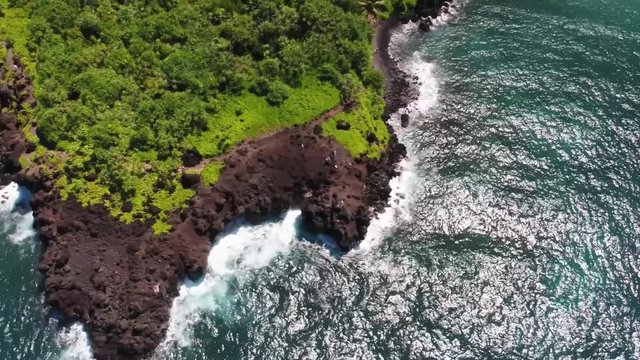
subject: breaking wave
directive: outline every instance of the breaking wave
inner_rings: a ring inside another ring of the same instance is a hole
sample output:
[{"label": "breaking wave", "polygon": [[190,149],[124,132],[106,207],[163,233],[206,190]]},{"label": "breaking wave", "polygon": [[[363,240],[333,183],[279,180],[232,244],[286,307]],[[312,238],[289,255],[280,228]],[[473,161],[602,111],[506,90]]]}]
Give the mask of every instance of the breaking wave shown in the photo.
[{"label": "breaking wave", "polygon": [[196,282],[187,280],[180,290],[180,294],[174,301],[172,308],[167,338],[160,348],[160,358],[166,355],[166,351],[176,344],[182,347],[188,346],[193,342],[192,333],[193,325],[201,320],[203,314],[214,313],[229,296],[233,296],[230,290],[230,281],[241,282],[246,274],[269,265],[273,259],[289,252],[297,237],[301,210],[289,210],[282,220],[258,225],[248,225],[242,221],[231,226],[223,233],[218,236],[208,258],[208,266],[204,278]]},{"label": "breaking wave", "polygon": [[69,327],[61,330],[56,337],[56,343],[62,350],[60,354],[59,360],[91,360],[93,359],[91,346],[88,337],[88,335],[81,324],[75,323]]},{"label": "breaking wave", "polygon": [[22,188],[17,184],[13,182],[0,190],[0,222],[2,227],[0,231],[3,234],[7,234],[7,238],[10,242],[18,244],[32,238],[36,233],[33,228],[34,219],[32,213],[28,207],[30,196],[28,190]]}]

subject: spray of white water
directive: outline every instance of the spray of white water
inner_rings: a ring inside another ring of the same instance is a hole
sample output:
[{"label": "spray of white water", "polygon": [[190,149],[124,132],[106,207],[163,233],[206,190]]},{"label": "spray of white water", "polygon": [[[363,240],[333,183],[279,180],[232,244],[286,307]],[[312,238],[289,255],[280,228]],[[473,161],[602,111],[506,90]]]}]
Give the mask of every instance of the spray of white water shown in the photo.
[{"label": "spray of white water", "polygon": [[[366,237],[357,249],[349,253],[349,256],[361,256],[376,248],[392,231],[400,225],[412,220],[411,211],[413,194],[418,184],[418,177],[415,171],[416,164],[414,159],[418,158],[417,150],[410,136],[415,128],[419,126],[428,113],[437,105],[439,96],[439,83],[436,73],[436,64],[424,61],[417,52],[403,61],[395,57],[401,67],[408,75],[417,77],[419,84],[418,97],[405,108],[392,115],[390,121],[399,139],[407,148],[408,157],[399,164],[400,175],[390,181],[390,185],[392,189],[387,209],[370,223]],[[416,31],[415,24],[407,24],[397,29],[392,36],[390,53],[394,57],[403,56],[397,53],[408,36]],[[411,121],[408,127],[402,129],[400,117],[402,113],[410,115]]]},{"label": "spray of white water", "polygon": [[439,27],[446,25],[455,20],[459,17],[461,11],[464,7],[468,1],[460,0],[454,0],[448,2],[449,6],[443,9],[439,16],[435,19],[432,18],[432,22],[433,26],[437,29]]},{"label": "spray of white water", "polygon": [[167,338],[160,348],[158,358],[162,358],[162,354],[176,344],[182,347],[189,346],[192,340],[192,325],[198,321],[203,314],[214,312],[229,294],[229,284],[231,280],[241,282],[250,271],[266,267],[277,257],[289,253],[297,237],[297,228],[296,224],[301,214],[300,210],[290,210],[281,221],[252,226],[239,224],[231,227],[224,233],[218,236],[208,258],[208,265],[206,273],[203,279],[197,283],[188,282],[181,287],[179,296],[175,299],[171,311],[171,315]]},{"label": "spray of white water", "polygon": [[56,341],[58,345],[62,350],[59,359],[62,360],[93,360],[92,352],[88,336],[81,324],[76,323],[71,326],[60,331],[57,336]]},{"label": "spray of white water", "polygon": [[31,239],[35,234],[33,227],[34,219],[31,211],[17,211],[18,206],[28,199],[28,193],[25,189],[21,189],[17,183],[11,183],[0,190],[0,219],[1,227],[0,232],[6,234],[9,241],[16,244],[21,243],[28,239]]},{"label": "spray of white water", "polygon": [[19,186],[15,183],[11,183],[0,190],[0,216],[6,215],[14,210],[15,206],[18,201],[20,195],[19,190]]}]

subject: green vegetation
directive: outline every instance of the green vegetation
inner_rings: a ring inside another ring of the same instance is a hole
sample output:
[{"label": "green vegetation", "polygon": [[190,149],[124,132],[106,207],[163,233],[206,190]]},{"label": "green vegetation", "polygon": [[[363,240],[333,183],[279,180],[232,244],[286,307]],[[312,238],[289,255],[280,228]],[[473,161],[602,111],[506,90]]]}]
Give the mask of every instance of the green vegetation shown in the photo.
[{"label": "green vegetation", "polygon": [[[349,112],[342,113],[330,119],[323,124],[323,131],[324,135],[333,137],[345,147],[353,157],[359,157],[364,156],[372,158],[379,158],[385,150],[390,137],[386,124],[379,118],[379,114],[382,112],[384,105],[382,98],[370,90],[364,90],[358,94],[357,99],[359,106]],[[337,130],[336,126],[338,121],[344,121],[351,126],[349,130]],[[367,141],[367,137],[370,133],[374,134],[378,141],[371,144]]]},{"label": "green vegetation", "polygon": [[224,166],[222,162],[217,161],[213,161],[205,165],[200,174],[202,179],[202,182],[206,185],[211,185],[215,184],[218,180],[221,172]]},{"label": "green vegetation", "polygon": [[[29,18],[27,10],[21,7],[17,7],[9,6],[16,1],[8,0],[0,0],[0,41],[10,43],[14,49],[15,53],[21,58],[29,72],[35,72],[35,67],[32,61],[32,56],[29,50],[29,36],[28,32]],[[0,62],[3,62],[6,54],[3,48],[0,52]]]},{"label": "green vegetation", "polygon": [[252,137],[274,130],[304,123],[314,118],[338,104],[340,100],[339,91],[329,83],[322,82],[313,76],[304,76],[299,87],[294,89],[288,88],[289,96],[278,106],[271,106],[267,98],[255,94],[247,90],[236,96],[230,96],[222,101],[219,112],[207,120],[207,130],[187,138],[185,142],[195,149],[203,156],[208,157],[220,155],[228,150],[241,140]]},{"label": "green vegetation", "polygon": [[[183,206],[194,193],[180,184],[181,156],[188,151],[194,151],[206,158],[219,156],[244,139],[309,121],[343,102],[358,101],[356,109],[325,124],[326,135],[333,136],[356,156],[378,157],[390,137],[382,120],[381,77],[371,66],[371,42],[373,31],[362,11],[368,9],[356,0],[82,0],[0,0],[0,39],[9,39],[33,78],[38,106],[29,119],[36,119],[37,137],[28,125],[24,130],[39,150],[21,160],[26,167],[45,162],[63,197],[75,196],[85,205],[104,203],[114,216],[126,222],[155,218],[154,231],[161,233],[171,230],[166,221],[169,213]],[[405,11],[414,0],[384,0],[384,6],[374,1],[374,15],[384,19],[392,11]],[[201,173],[204,184],[213,184],[219,179],[222,163],[209,159]],[[353,126],[349,131],[335,131],[336,120],[345,120]],[[369,145],[366,138],[372,131],[379,141]]]}]

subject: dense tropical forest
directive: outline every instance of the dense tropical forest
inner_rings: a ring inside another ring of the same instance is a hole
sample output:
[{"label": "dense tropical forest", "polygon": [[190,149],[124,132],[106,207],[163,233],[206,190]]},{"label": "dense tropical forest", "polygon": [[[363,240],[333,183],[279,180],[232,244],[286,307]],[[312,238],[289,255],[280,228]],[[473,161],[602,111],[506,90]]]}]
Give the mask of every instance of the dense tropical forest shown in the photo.
[{"label": "dense tropical forest", "polygon": [[[343,103],[357,104],[348,112],[342,113],[324,124],[324,135],[336,137],[354,156],[378,157],[385,148],[390,134],[380,117],[383,109],[381,74],[371,68],[373,22],[395,11],[403,11],[410,5],[404,1],[296,0],[0,0],[0,37],[21,59],[33,81],[37,107],[20,112],[24,132],[37,149],[21,160],[24,168],[45,164],[41,171],[49,171],[64,197],[75,196],[85,205],[105,204],[117,218],[127,222],[155,217],[154,231],[161,233],[170,229],[165,221],[168,213],[185,205],[194,191],[183,188],[179,180],[181,171],[200,171],[205,183],[214,184],[222,167],[214,158],[225,153],[243,139],[308,121]],[[209,160],[203,169],[182,169],[182,157],[189,151]],[[337,130],[335,124],[341,120],[350,123],[350,130]],[[366,141],[369,133],[375,134],[376,142]]]}]

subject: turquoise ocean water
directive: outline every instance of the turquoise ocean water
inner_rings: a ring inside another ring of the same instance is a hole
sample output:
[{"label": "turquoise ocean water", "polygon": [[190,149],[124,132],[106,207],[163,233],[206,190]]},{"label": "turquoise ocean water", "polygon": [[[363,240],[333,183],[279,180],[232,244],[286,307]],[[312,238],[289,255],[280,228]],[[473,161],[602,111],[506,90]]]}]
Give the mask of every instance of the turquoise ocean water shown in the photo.
[{"label": "turquoise ocean water", "polygon": [[[306,241],[297,224],[298,211],[291,211],[275,222],[254,227],[238,225],[219,237],[209,257],[209,269],[204,281],[184,285],[173,307],[169,335],[152,359],[640,359],[640,0],[468,0],[459,14],[445,18],[430,34],[419,33],[413,24],[398,29],[393,39],[393,52],[406,70],[421,81],[419,98],[409,107],[411,126],[398,132],[411,153],[400,178],[393,181],[394,196],[387,211],[373,223],[361,248],[337,259],[320,246]],[[0,216],[0,359],[86,359],[87,343],[78,325],[59,330],[48,309],[42,308],[41,279],[35,268],[39,247],[28,231],[29,215],[4,210]]]}]

